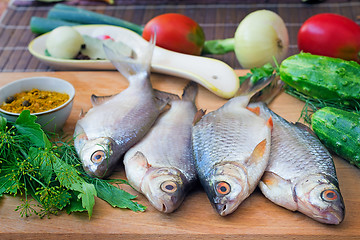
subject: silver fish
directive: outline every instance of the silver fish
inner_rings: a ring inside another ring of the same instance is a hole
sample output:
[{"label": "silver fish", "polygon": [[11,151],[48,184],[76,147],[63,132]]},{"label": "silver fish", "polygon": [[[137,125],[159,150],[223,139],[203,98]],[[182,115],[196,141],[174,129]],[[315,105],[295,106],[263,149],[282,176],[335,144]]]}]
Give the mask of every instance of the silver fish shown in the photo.
[{"label": "silver fish", "polygon": [[269,163],[259,184],[260,189],[266,197],[275,203],[283,207],[293,211],[298,211],[320,222],[330,224],[338,224],[342,222],[344,218],[345,209],[343,199],[340,192],[339,185],[332,157],[328,151],[307,126],[299,123],[294,124],[287,121],[280,116],[273,112],[263,103],[253,103],[248,107],[260,108],[261,116],[265,119],[271,116],[273,120],[273,125],[271,151]]},{"label": "silver fish", "polygon": [[170,109],[161,115],[147,135],[138,143],[127,152],[124,157],[124,162],[127,179],[132,186],[138,191],[144,194],[153,206],[161,212],[170,213],[177,209],[182,202],[187,192],[197,179],[194,164],[192,150],[191,137],[192,123],[197,110],[194,103],[197,92],[197,85],[191,82],[185,89],[181,100],[172,100]]},{"label": "silver fish", "polygon": [[77,122],[74,134],[75,139],[74,144],[77,152],[82,162],[84,170],[91,176],[102,178],[109,176],[124,153],[147,133],[166,104],[164,101],[160,101],[156,98],[149,79],[151,58],[154,46],[154,42],[144,47],[142,55],[138,55],[134,58],[123,57],[105,46],[105,51],[108,57],[122,75],[128,79],[130,85],[125,90],[113,96],[107,97],[100,97],[92,96],[93,107]]},{"label": "silver fish", "polygon": [[[270,152],[271,134],[271,121],[265,121],[254,113],[246,108],[252,95],[267,84],[272,81],[272,77],[259,82],[254,89],[250,89],[244,84],[241,86],[247,91],[247,95],[238,96],[231,99],[224,105],[217,110],[206,114],[193,128],[193,144],[196,168],[199,179],[210,201],[218,213],[222,216],[228,215],[237,209],[240,204],[254,191],[267,165]],[[249,84],[249,80],[245,83]]]}]

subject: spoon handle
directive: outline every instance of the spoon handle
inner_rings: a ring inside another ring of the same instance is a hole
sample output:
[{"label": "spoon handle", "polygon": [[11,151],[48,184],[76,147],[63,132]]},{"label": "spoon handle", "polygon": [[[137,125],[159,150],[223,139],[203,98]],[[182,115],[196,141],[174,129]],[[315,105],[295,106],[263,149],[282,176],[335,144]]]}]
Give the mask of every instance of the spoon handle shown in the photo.
[{"label": "spoon handle", "polygon": [[234,96],[239,87],[239,81],[238,77],[232,68],[222,61],[210,58],[179,53],[167,50],[159,47],[155,47],[151,64],[151,70],[155,72],[161,73],[184,78],[194,81],[198,83],[217,95],[224,98],[230,98]]}]

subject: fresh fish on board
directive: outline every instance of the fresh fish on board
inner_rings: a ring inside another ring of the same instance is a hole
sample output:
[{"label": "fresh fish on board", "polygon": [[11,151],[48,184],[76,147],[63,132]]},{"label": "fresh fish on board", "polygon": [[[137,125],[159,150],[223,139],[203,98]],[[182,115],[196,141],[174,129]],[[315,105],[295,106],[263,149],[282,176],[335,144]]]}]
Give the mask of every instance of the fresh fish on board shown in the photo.
[{"label": "fresh fish on board", "polygon": [[320,222],[330,224],[338,224],[342,222],[344,218],[345,209],[343,199],[341,194],[332,156],[308,127],[300,123],[293,124],[287,121],[269,109],[265,103],[253,103],[248,106],[260,109],[260,116],[266,119],[270,117],[273,119],[273,125],[271,151],[269,163],[259,184],[260,189],[267,198],[273,202],[283,207],[293,211],[298,211]]},{"label": "fresh fish on board", "polygon": [[137,51],[142,55],[137,55],[132,58],[125,57],[105,46],[105,51],[108,57],[121,74],[129,80],[129,86],[123,91],[113,96],[107,97],[97,97],[93,95],[91,99],[94,106],[76,123],[74,135],[75,138],[74,143],[76,150],[82,162],[84,170],[91,176],[102,178],[109,176],[117,164],[122,155],[145,135],[151,127],[162,110],[168,102],[157,99],[149,78],[150,72],[150,65],[154,44],[153,42],[143,46],[143,51]]},{"label": "fresh fish on board", "polygon": [[219,109],[205,115],[193,128],[193,144],[196,168],[199,179],[210,201],[218,213],[222,216],[232,213],[253,191],[256,187],[267,165],[270,152],[271,134],[271,119],[266,121],[250,110],[246,108],[251,97],[274,79],[274,75],[270,77],[261,79],[253,86],[250,85],[250,78],[242,85],[240,95],[231,99]]},{"label": "fresh fish on board", "polygon": [[171,100],[171,108],[166,112],[162,114],[145,137],[128,151],[124,157],[124,162],[127,179],[132,186],[138,191],[144,194],[153,206],[161,212],[170,213],[177,209],[182,202],[186,194],[197,179],[195,169],[192,150],[191,133],[193,121],[197,110],[194,102],[197,94],[198,88],[196,83],[190,82],[185,89],[181,100]]}]

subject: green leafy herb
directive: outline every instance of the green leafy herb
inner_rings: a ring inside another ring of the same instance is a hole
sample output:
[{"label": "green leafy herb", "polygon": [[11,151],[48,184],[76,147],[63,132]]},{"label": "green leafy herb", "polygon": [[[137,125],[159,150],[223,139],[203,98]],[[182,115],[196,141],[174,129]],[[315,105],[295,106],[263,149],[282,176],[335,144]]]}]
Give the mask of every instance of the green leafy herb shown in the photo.
[{"label": "green leafy herb", "polygon": [[244,82],[246,79],[250,77],[251,78],[250,82],[255,83],[260,79],[264,77],[268,77],[272,75],[272,74],[278,69],[274,67],[269,63],[268,63],[263,66],[259,68],[254,68],[250,69],[250,73],[248,73],[244,76],[239,76],[240,84]]},{"label": "green leafy herb", "polygon": [[106,201],[114,207],[127,208],[136,211],[144,211],[145,207],[133,201],[135,196],[130,194],[111,184],[112,182],[128,184],[123,180],[110,180],[95,179],[87,176],[82,168],[73,145],[69,141],[65,142],[60,140],[51,142],[39,124],[35,123],[36,117],[31,115],[29,110],[23,111],[15,122],[9,122],[4,118],[0,116],[0,136],[2,140],[0,144],[0,197],[4,194],[18,195],[23,195],[22,203],[14,210],[19,211],[21,216],[29,216],[34,214],[40,217],[48,216],[55,214],[64,209],[69,213],[76,211],[87,211],[90,219],[91,218],[96,196]]},{"label": "green leafy herb", "polygon": [[313,98],[302,93],[291,87],[287,85],[285,89],[285,92],[290,95],[304,102],[305,102],[305,104],[300,115],[299,120],[301,120],[301,119],[306,123],[310,124],[311,122],[311,115],[319,109],[326,107],[333,107],[344,110],[349,111],[360,112],[360,101],[355,99],[349,99],[346,101],[341,101],[338,99],[329,99],[325,100]]}]

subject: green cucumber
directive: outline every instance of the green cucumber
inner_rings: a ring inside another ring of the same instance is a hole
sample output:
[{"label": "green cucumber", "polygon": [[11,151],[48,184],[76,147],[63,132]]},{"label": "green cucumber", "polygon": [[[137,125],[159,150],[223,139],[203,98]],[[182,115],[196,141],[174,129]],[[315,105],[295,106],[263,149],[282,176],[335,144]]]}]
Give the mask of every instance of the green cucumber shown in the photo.
[{"label": "green cucumber", "polygon": [[360,65],[356,62],[322,56],[313,55],[308,53],[300,53],[289,57],[282,62],[279,69],[281,80],[301,93],[313,98],[325,100],[332,99],[340,99],[344,100],[349,99],[360,99]]},{"label": "green cucumber", "polygon": [[42,34],[50,31],[60,26],[74,26],[79,24],[60,20],[53,19],[49,19],[33,16],[30,21],[30,28],[33,33],[38,34]]},{"label": "green cucumber", "polygon": [[352,164],[360,168],[360,114],[354,112],[350,112],[335,108],[331,107],[325,107],[315,112],[312,116],[311,121],[311,125],[315,133],[322,142],[326,147],[334,152],[339,156],[350,162]]}]

